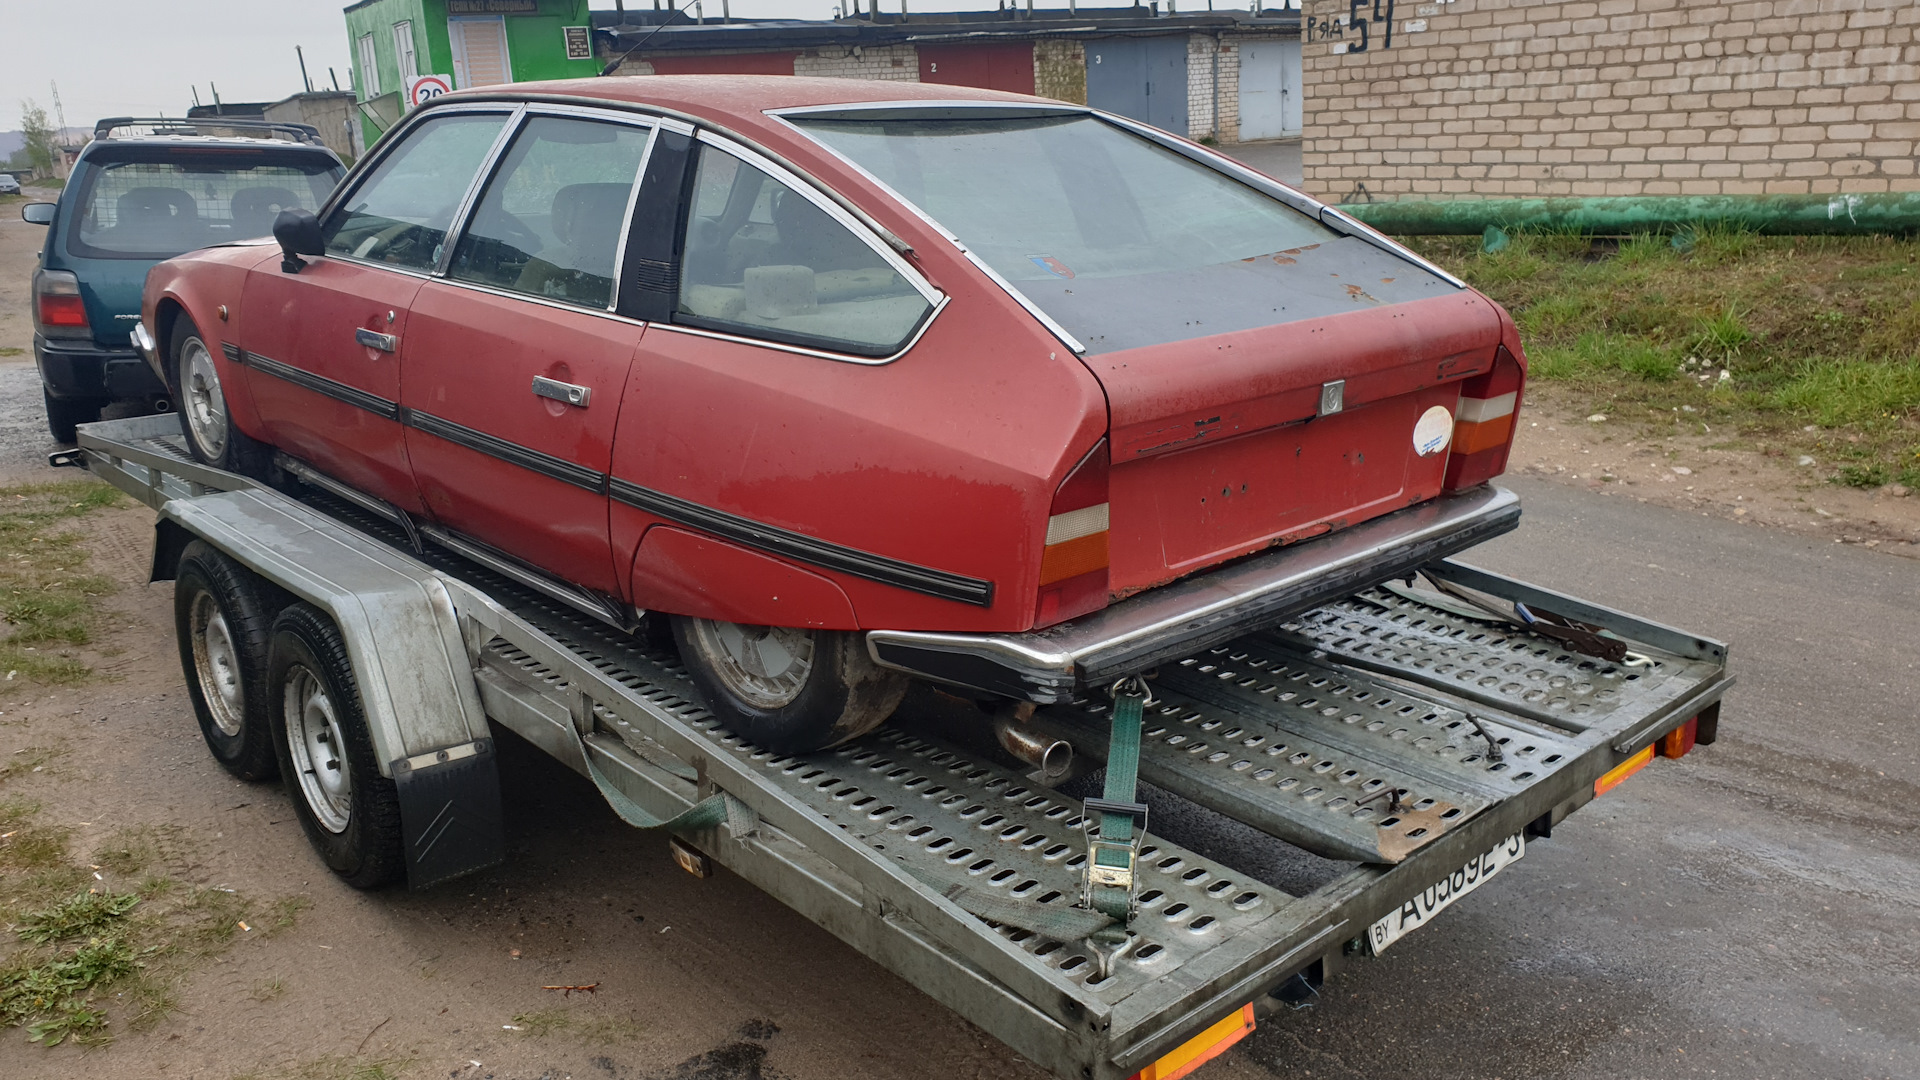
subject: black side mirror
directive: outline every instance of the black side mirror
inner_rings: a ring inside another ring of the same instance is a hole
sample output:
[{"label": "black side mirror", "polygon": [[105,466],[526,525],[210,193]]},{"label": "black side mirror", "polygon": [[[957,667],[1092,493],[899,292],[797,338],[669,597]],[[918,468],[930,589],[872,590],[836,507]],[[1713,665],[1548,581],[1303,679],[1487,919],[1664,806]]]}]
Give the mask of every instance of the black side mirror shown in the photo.
[{"label": "black side mirror", "polygon": [[21,209],[22,219],[28,223],[40,225],[50,225],[54,219],[57,209],[57,204],[45,202],[34,202],[23,205]]},{"label": "black side mirror", "polygon": [[282,270],[287,273],[297,273],[305,264],[300,255],[319,256],[324,255],[324,241],[318,219],[314,213],[303,208],[288,208],[279,213],[273,226],[273,235],[283,251]]}]

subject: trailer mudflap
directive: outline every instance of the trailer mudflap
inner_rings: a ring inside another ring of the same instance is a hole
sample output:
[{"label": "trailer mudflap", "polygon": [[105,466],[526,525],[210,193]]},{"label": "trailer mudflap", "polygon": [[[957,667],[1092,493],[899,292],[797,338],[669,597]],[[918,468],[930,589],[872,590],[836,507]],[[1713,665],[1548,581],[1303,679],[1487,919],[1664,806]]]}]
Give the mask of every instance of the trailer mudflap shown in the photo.
[{"label": "trailer mudflap", "polygon": [[506,861],[500,788],[492,738],[483,738],[474,742],[394,761],[390,764],[400,806],[409,888],[422,889]]}]

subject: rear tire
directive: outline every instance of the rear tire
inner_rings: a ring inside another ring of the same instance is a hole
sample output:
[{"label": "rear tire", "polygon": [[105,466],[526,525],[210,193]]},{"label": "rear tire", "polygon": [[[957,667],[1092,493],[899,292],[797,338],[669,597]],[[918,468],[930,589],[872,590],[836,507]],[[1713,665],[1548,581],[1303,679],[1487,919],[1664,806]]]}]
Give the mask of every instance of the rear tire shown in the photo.
[{"label": "rear tire", "polygon": [[77,440],[77,425],[98,421],[105,403],[90,399],[70,399],[56,398],[43,387],[43,397],[50,435],[57,443],[72,444]]},{"label": "rear tire", "polygon": [[908,687],[908,676],[876,666],[866,651],[863,633],[758,627],[678,616],[673,619],[674,636],[683,662],[709,707],[732,732],[763,748],[786,754],[806,753],[837,745],[873,730],[891,716]]},{"label": "rear tire", "polygon": [[225,555],[198,540],[188,543],[179,561],[175,584],[176,634],[190,699],[210,753],[234,776],[249,781],[272,779],[279,771],[270,726],[266,682],[270,636],[274,614],[270,587]]},{"label": "rear tire", "polygon": [[332,620],[311,605],[295,602],[274,621],[267,680],[273,741],[288,791],[311,842],[332,871],[355,888],[373,889],[396,881],[406,872],[400,810],[395,781],[380,775],[345,644]]},{"label": "rear tire", "polygon": [[183,434],[193,456],[204,464],[260,479],[266,478],[271,449],[244,433],[233,424],[213,351],[191,320],[181,316],[173,326],[168,353],[172,366],[174,393]]}]

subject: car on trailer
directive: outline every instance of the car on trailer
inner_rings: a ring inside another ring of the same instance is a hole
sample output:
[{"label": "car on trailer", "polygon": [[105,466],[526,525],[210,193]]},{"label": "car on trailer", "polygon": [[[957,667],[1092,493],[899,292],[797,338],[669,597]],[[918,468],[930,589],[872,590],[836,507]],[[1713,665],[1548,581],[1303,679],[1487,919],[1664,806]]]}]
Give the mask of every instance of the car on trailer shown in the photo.
[{"label": "car on trailer", "polygon": [[267,235],[281,209],[320,207],[346,169],[311,126],[225,118],[189,120],[119,117],[101,120],[77,160],[57,202],[30,202],[20,208],[24,220],[49,227],[32,283],[33,347],[41,375],[49,431],[56,442],[72,444],[77,424],[97,420],[108,406],[133,404],[142,412],[171,409],[173,392],[145,363],[129,336],[138,322],[143,282],[152,265],[189,250]]}]

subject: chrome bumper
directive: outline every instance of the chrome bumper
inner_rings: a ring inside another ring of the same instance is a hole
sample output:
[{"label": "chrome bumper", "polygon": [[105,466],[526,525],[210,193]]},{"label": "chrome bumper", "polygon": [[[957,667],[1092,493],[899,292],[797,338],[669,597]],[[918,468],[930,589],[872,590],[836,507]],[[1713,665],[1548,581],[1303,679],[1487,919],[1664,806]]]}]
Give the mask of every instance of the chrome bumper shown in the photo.
[{"label": "chrome bumper", "polygon": [[1331,535],[1264,554],[1144,592],[1081,619],[1033,632],[986,634],[878,630],[868,633],[868,649],[877,664],[946,684],[1047,704],[1062,702],[1087,689],[1220,643],[1407,573],[1516,528],[1520,514],[1519,497],[1504,488],[1487,486],[1423,503]]},{"label": "chrome bumper", "polygon": [[143,323],[136,323],[129,336],[132,343],[138,350],[148,365],[160,379],[163,386],[168,384],[161,362],[156,342]]}]

